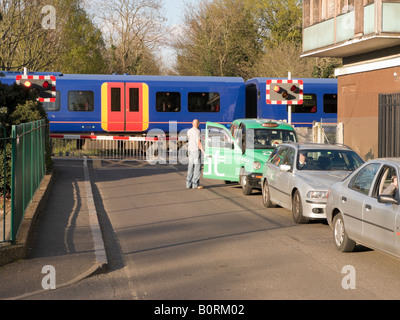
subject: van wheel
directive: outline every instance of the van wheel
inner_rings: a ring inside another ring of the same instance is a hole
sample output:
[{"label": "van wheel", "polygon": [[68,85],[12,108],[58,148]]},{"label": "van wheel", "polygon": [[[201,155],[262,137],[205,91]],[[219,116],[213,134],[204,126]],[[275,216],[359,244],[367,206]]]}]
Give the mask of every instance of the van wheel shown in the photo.
[{"label": "van wheel", "polygon": [[264,207],[269,208],[274,206],[270,199],[270,194],[268,182],[266,179],[263,184],[262,193],[262,198]]},{"label": "van wheel", "polygon": [[296,190],[292,198],[292,212],[293,218],[296,223],[301,224],[308,223],[309,221],[309,219],[303,216],[303,211],[300,193],[298,192],[300,191]]},{"label": "van wheel", "polygon": [[247,175],[246,177],[243,167],[240,172],[240,182],[242,189],[243,194],[246,195],[250,195],[252,193],[252,189],[249,185],[247,179]]},{"label": "van wheel", "polygon": [[344,252],[350,252],[354,250],[356,243],[348,237],[345,227],[343,217],[341,213],[340,212],[334,217],[333,224],[333,234],[336,247],[339,251]]}]

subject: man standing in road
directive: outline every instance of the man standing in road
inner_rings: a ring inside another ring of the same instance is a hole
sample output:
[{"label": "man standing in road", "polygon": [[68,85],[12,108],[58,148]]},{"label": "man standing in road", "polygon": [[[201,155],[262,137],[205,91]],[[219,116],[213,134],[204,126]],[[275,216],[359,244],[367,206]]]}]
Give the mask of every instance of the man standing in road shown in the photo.
[{"label": "man standing in road", "polygon": [[201,134],[199,129],[199,120],[194,119],[192,123],[192,128],[188,130],[187,134],[188,140],[188,152],[189,158],[187,175],[186,180],[186,188],[203,189],[203,187],[199,185],[200,176],[201,172],[201,152],[204,153],[201,142]]}]

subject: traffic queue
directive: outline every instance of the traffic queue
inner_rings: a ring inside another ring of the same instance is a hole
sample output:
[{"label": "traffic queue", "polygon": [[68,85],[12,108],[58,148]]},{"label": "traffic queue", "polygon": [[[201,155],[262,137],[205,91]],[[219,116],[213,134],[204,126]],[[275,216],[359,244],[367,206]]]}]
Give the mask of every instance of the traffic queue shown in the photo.
[{"label": "traffic queue", "polygon": [[400,173],[400,159],[377,159],[366,162],[352,149],[344,145],[308,143],[299,143],[294,127],[284,122],[266,119],[237,119],[228,128],[217,123],[207,122],[204,146],[204,178],[223,180],[227,183],[236,182],[240,184],[245,195],[251,194],[253,190],[261,190],[263,205],[268,208],[278,205],[291,211],[295,223],[306,223],[312,220],[326,220],[332,229],[334,242],[338,250],[345,252],[353,251],[357,242],[400,258],[400,199],[397,178]]}]

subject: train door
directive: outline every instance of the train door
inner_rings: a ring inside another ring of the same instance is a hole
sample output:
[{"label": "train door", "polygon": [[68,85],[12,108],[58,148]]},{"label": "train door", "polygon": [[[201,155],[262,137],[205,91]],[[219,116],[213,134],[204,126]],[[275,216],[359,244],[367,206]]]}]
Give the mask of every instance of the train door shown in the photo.
[{"label": "train door", "polygon": [[101,122],[103,130],[108,131],[121,132],[125,131],[130,132],[134,131],[139,132],[147,130],[149,125],[148,91],[148,86],[144,83],[135,83],[111,82],[102,84],[102,109]]}]

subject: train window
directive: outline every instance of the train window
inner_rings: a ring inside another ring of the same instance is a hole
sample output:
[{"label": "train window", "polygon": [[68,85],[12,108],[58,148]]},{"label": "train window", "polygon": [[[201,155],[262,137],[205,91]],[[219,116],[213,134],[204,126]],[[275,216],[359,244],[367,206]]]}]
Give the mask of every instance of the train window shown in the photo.
[{"label": "train window", "polygon": [[296,105],[292,105],[292,113],[316,113],[317,111],[317,98],[316,94],[304,94],[303,97],[303,104]]},{"label": "train window", "polygon": [[132,112],[138,112],[139,110],[139,88],[129,88],[129,111]]},{"label": "train window", "polygon": [[94,109],[94,93],[91,91],[69,91],[68,94],[68,110],[71,111],[93,111]]},{"label": "train window", "polygon": [[188,108],[189,112],[220,112],[220,93],[204,92],[191,92],[188,96]]},{"label": "train window", "polygon": [[43,102],[43,106],[46,111],[59,111],[60,109],[60,104],[61,106],[60,99],[60,92],[58,91],[56,91],[56,101],[54,102]]},{"label": "train window", "polygon": [[161,112],[179,112],[181,109],[181,96],[179,92],[157,92],[156,95],[156,111]]},{"label": "train window", "polygon": [[121,89],[119,88],[111,88],[111,112],[120,112],[121,110]]},{"label": "train window", "polygon": [[337,113],[337,94],[324,94],[323,98],[324,108],[324,112],[327,113]]}]

